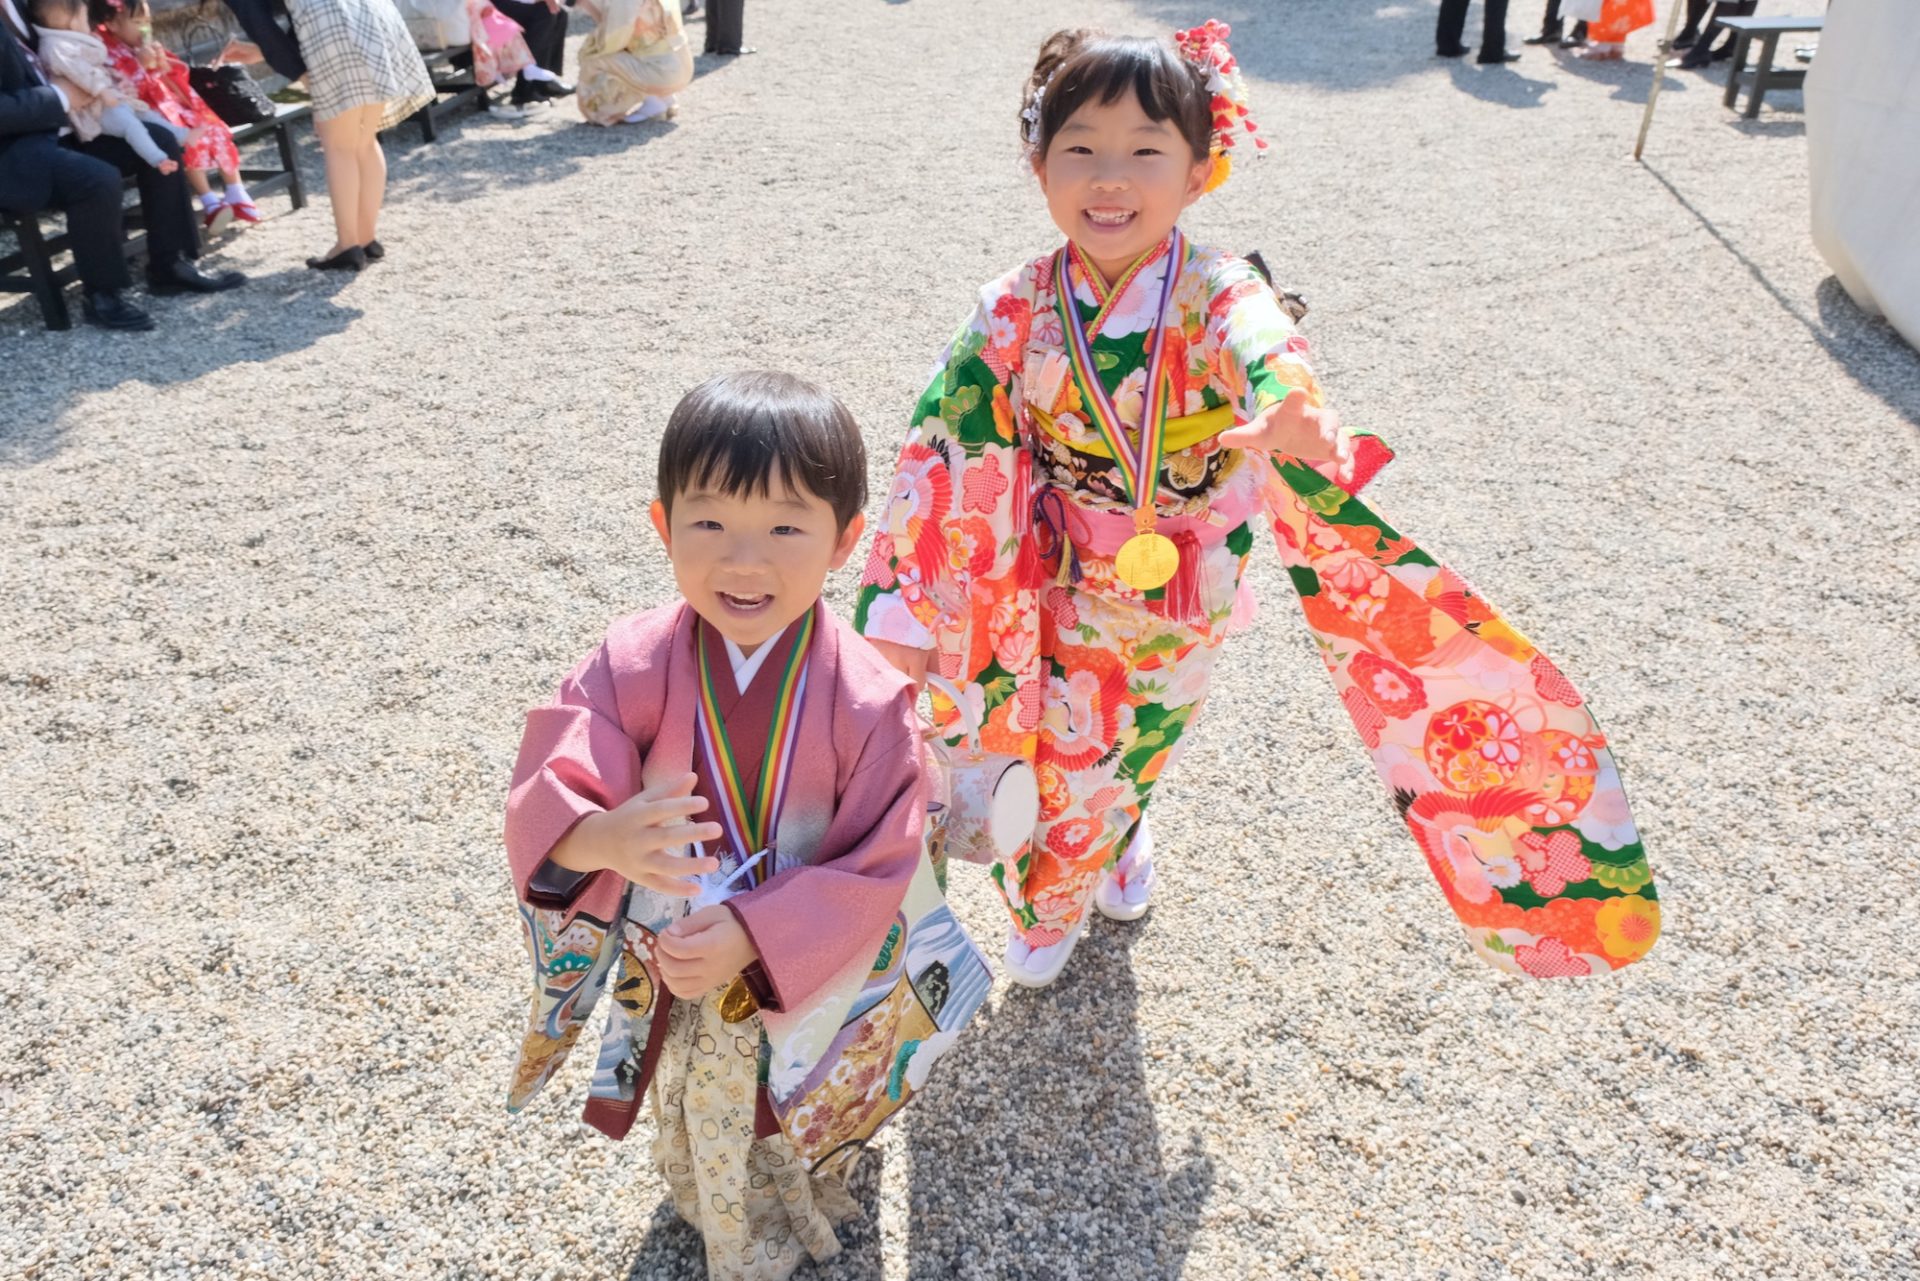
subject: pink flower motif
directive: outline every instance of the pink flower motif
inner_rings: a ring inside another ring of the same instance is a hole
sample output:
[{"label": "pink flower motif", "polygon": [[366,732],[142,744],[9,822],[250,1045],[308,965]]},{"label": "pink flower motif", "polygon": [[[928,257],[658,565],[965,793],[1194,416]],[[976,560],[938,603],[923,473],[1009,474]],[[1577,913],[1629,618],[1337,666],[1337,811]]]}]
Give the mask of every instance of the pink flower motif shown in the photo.
[{"label": "pink flower motif", "polygon": [[1528,833],[1519,838],[1517,853],[1528,882],[1537,893],[1546,898],[1557,897],[1570,884],[1588,880],[1593,872],[1591,862],[1583,855],[1581,841],[1574,833],[1562,830],[1547,836],[1536,833]]},{"label": "pink flower motif", "polygon": [[1592,971],[1589,964],[1578,957],[1560,939],[1542,936],[1535,944],[1522,944],[1515,948],[1515,960],[1529,976],[1541,978],[1576,977],[1588,976]]},{"label": "pink flower motif", "polygon": [[1480,752],[1485,759],[1509,771],[1521,760],[1523,732],[1514,718],[1495,708],[1486,714],[1487,736],[1480,745]]},{"label": "pink flower motif", "polygon": [[1380,731],[1386,726],[1386,719],[1379,709],[1357,688],[1349,686],[1341,691],[1342,700],[1369,751],[1378,748],[1381,740]]},{"label": "pink flower motif", "polygon": [[979,463],[966,469],[962,479],[962,510],[984,513],[990,512],[998,499],[1009,487],[1009,481],[1000,469],[997,456],[989,454]]},{"label": "pink flower motif", "polygon": [[878,533],[872,543],[869,556],[863,572],[862,586],[876,586],[884,588],[893,586],[896,580],[892,565],[894,550],[892,538],[886,532]]},{"label": "pink flower motif", "polygon": [[1365,651],[1355,653],[1350,663],[1350,672],[1355,683],[1386,716],[1396,719],[1408,716],[1427,705],[1424,686],[1417,676],[1396,664]]},{"label": "pink flower motif", "polygon": [[1046,604],[1057,626],[1065,631],[1079,627],[1079,614],[1071,593],[1065,588],[1054,586],[1047,588]]}]

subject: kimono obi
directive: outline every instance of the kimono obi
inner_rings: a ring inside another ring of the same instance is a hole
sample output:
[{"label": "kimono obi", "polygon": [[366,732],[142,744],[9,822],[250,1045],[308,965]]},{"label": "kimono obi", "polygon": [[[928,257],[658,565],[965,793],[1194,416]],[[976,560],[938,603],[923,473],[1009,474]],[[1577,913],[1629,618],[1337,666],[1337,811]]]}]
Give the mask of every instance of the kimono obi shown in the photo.
[{"label": "kimono obi", "polygon": [[[1164,449],[1169,454],[1186,450],[1234,426],[1234,408],[1224,404],[1199,413],[1167,419]],[[1034,423],[1049,435],[1067,447],[1088,455],[1109,459],[1113,457],[1111,449],[1100,439],[1074,439],[1058,428],[1052,415],[1030,404],[1027,409]]]}]

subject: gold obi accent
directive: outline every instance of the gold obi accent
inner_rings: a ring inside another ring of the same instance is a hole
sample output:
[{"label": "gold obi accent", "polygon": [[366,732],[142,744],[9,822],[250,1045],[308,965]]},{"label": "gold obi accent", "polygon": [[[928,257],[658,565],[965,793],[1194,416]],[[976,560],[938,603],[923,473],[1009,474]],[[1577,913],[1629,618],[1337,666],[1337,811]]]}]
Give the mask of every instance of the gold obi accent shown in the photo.
[{"label": "gold obi accent", "polygon": [[[1222,405],[1199,413],[1166,420],[1164,453],[1171,454],[1185,450],[1220,433],[1234,424],[1234,411],[1230,404]],[[1029,404],[1028,410],[1036,424],[1061,443],[1078,452],[1096,457],[1111,459],[1113,455],[1105,442],[1097,437],[1083,441],[1071,441],[1056,425],[1052,416]]]}]

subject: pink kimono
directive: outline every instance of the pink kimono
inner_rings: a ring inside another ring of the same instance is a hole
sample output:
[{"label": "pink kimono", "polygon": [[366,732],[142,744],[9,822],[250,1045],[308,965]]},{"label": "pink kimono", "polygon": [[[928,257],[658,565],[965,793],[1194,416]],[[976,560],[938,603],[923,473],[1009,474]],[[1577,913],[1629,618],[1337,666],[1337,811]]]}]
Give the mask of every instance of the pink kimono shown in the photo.
[{"label": "pink kimono", "polygon": [[[546,862],[550,851],[581,817],[616,807],[654,782],[694,770],[698,691],[695,612],[683,603],[622,619],[563,683],[551,704],[530,711],[512,783],[504,833],[537,980],[530,1023],[516,1066],[508,1107],[522,1109],[559,1067],[611,977],[615,1002],[584,1118],[614,1138],[625,1136],[652,1075],[675,999],[658,984],[649,964],[653,935],[678,915],[680,901],[665,899],[606,871],[579,881]],[[775,875],[728,901],[761,955],[747,977],[764,1011],[796,1011],[852,965],[864,966],[891,929],[922,854],[928,786],[909,682],[818,603],[808,682],[787,799],[774,835]],[[754,1125],[757,1136],[773,1133],[763,1099]],[[731,731],[731,679],[717,674]],[[763,677],[737,703],[749,717]],[[715,802],[703,772],[700,793]]]}]

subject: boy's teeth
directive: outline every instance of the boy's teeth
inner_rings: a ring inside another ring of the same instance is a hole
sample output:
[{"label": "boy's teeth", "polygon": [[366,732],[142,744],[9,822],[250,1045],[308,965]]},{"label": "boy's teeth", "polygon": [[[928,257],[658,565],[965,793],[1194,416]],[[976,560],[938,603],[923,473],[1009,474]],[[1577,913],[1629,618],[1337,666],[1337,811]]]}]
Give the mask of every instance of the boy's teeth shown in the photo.
[{"label": "boy's teeth", "polygon": [[1133,216],[1131,211],[1100,211],[1088,210],[1087,217],[1096,224],[1105,225],[1119,225],[1125,223]]}]

